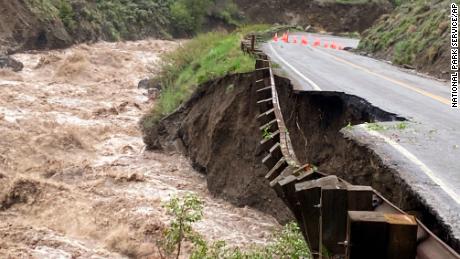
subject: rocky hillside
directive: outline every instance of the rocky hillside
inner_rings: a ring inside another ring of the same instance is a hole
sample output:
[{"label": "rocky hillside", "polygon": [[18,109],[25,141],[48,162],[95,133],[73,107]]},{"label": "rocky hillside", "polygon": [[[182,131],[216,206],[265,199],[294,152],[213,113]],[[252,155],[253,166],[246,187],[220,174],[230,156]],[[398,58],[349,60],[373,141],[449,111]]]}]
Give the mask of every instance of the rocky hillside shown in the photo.
[{"label": "rocky hillside", "polygon": [[245,23],[275,23],[305,26],[312,25],[320,29],[336,32],[349,31],[361,31],[369,27],[379,16],[392,10],[391,0],[272,0],[268,1],[228,0],[70,0],[0,0],[0,54],[28,49],[62,48],[78,42],[101,40],[132,40],[144,38],[149,36],[162,38],[190,36],[202,31],[214,29],[231,29]]},{"label": "rocky hillside", "polygon": [[125,39],[132,40],[144,38],[149,36],[167,38],[174,36],[181,37],[193,34],[211,25],[215,27],[234,27],[240,18],[235,5],[230,1],[220,2],[212,0],[72,0],[0,0],[0,53],[29,49],[59,48],[68,46],[76,42],[91,41],[102,39],[111,41]]},{"label": "rocky hillside", "polygon": [[259,23],[275,23],[295,25],[299,25],[303,27],[310,25],[322,30],[333,32],[360,32],[368,28],[383,14],[391,12],[394,4],[394,0],[257,0],[253,1],[243,0],[235,0],[235,2],[240,8],[248,21]]},{"label": "rocky hillside", "polygon": [[370,53],[374,53],[377,57],[389,60],[396,64],[412,66],[421,71],[426,72],[441,78],[448,78],[449,64],[450,57],[449,44],[449,19],[450,1],[444,0],[421,0],[419,1],[405,1],[399,6],[390,15],[384,15],[377,21],[375,25],[364,33],[359,48]]}]

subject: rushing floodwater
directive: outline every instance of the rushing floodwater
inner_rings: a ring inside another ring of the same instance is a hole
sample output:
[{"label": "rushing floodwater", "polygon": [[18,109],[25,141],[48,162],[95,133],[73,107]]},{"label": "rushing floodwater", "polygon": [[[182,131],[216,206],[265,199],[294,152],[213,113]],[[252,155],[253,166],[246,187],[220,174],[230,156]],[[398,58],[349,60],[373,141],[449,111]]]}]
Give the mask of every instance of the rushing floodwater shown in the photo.
[{"label": "rushing floodwater", "polygon": [[4,202],[4,209],[0,211],[0,258],[116,258],[125,256],[151,258],[157,258],[154,242],[160,235],[169,219],[161,205],[172,195],[187,192],[195,192],[205,201],[204,220],[195,225],[195,229],[210,240],[221,239],[232,245],[244,246],[265,243],[273,230],[280,227],[273,218],[249,208],[237,208],[224,201],[212,197],[207,191],[204,177],[192,169],[187,159],[177,154],[167,154],[144,151],[138,121],[155,103],[148,98],[146,90],[137,89],[137,82],[156,71],[160,54],[175,48],[177,43],[168,41],[146,40],[137,42],[115,43],[99,43],[92,45],[79,45],[65,50],[19,54],[14,57],[26,65],[23,71],[16,73],[6,70],[0,70],[0,204]]}]

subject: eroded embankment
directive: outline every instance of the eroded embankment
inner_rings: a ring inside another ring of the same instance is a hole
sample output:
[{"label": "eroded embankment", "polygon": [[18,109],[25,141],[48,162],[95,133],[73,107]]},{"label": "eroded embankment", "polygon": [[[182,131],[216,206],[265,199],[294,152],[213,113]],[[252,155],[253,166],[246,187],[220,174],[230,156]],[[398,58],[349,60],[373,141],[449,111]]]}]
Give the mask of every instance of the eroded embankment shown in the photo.
[{"label": "eroded embankment", "polygon": [[[282,221],[292,218],[287,208],[275,194],[264,177],[268,170],[262,165],[263,154],[258,148],[262,136],[256,120],[258,114],[252,73],[225,77],[201,86],[189,101],[173,114],[167,117],[145,134],[144,139],[149,148],[160,148],[180,150],[190,156],[196,167],[207,174],[208,189],[214,194],[219,195],[239,205],[249,205],[270,213]],[[402,209],[416,215],[420,219],[441,238],[455,248],[449,229],[435,215],[399,176],[398,172],[384,163],[381,158],[368,147],[359,143],[343,130],[347,125],[355,125],[369,122],[402,120],[404,119],[373,106],[361,98],[337,92],[294,92],[288,79],[277,77],[276,84],[283,116],[291,138],[294,150],[301,164],[308,163],[316,165],[323,173],[336,175],[354,184],[371,186]]]},{"label": "eroded embankment", "polygon": [[383,162],[381,157],[368,147],[359,143],[350,130],[346,129],[348,125],[387,121],[402,120],[404,119],[373,106],[362,98],[338,92],[294,92],[289,80],[277,77],[276,84],[281,108],[292,142],[293,148],[300,162],[315,164],[322,173],[336,175],[353,184],[362,185],[370,185],[397,206],[408,213],[416,215],[423,223],[439,237],[455,249],[458,249],[458,245],[452,236],[450,227],[446,225],[437,217],[437,213],[426,204],[401,177],[396,169]]},{"label": "eroded embankment", "polygon": [[253,76],[252,74],[239,74],[225,77],[202,85],[189,100],[176,112],[160,121],[158,125],[145,134],[144,140],[149,148],[180,149],[190,157],[197,168],[207,175],[207,184],[211,193],[223,197],[239,206],[248,205],[270,213],[282,223],[292,219],[292,215],[282,201],[278,198],[265,179],[266,167],[261,163],[264,154],[258,149],[259,142],[261,136],[256,119],[258,113]]}]

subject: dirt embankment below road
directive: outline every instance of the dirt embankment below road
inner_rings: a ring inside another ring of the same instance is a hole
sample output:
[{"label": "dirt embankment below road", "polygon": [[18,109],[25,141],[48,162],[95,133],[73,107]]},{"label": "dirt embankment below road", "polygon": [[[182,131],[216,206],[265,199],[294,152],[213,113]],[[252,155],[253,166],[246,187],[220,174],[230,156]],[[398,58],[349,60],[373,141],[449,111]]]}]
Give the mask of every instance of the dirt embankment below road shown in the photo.
[{"label": "dirt embankment below road", "polygon": [[[361,185],[370,185],[397,206],[403,210],[416,216],[439,237],[456,250],[460,249],[460,244],[452,232],[452,226],[448,225],[438,216],[438,212],[430,207],[418,195],[406,181],[402,179],[396,168],[386,162],[369,147],[359,143],[360,136],[355,135],[350,126],[366,123],[389,121],[397,121],[405,119],[373,106],[365,100],[357,96],[349,95],[339,92],[295,92],[289,80],[278,78],[277,87],[281,108],[292,142],[295,153],[301,162],[308,162],[318,166],[319,170],[324,173],[336,175],[354,184]],[[398,142],[398,132],[396,131],[391,138]]]},{"label": "dirt embankment below road", "polygon": [[257,148],[261,137],[256,120],[258,112],[252,74],[236,74],[203,84],[194,94],[179,110],[162,120],[148,132],[144,132],[144,139],[149,149],[180,150],[192,159],[194,166],[206,175],[208,187],[211,193],[224,198],[239,206],[249,205],[272,215],[282,222],[293,219],[291,213],[270,187],[265,179],[266,169],[261,162],[264,154]]},{"label": "dirt embankment below road", "polygon": [[[228,76],[202,85],[184,105],[174,113],[162,120],[148,132],[144,132],[144,140],[149,148],[156,149],[179,150],[190,157],[196,167],[206,174],[210,192],[240,205],[249,205],[271,214],[281,221],[292,218],[288,210],[276,196],[264,178],[267,170],[261,162],[263,157],[258,148],[262,136],[256,118],[259,113],[256,105],[252,74]],[[373,106],[361,98],[337,92],[294,92],[289,80],[277,76],[276,81],[282,112],[292,141],[294,150],[301,163],[310,163],[316,165],[324,173],[337,175],[354,184],[370,185],[402,209],[414,214],[440,237],[454,248],[458,247],[457,241],[453,238],[449,227],[436,217],[436,212],[431,209],[412,191],[410,186],[401,179],[396,169],[390,167],[375,153],[369,147],[359,144],[346,126],[369,122],[403,120],[395,114],[391,114]]]},{"label": "dirt embankment below road", "polygon": [[204,202],[204,219],[193,227],[208,240],[225,240],[229,245],[246,246],[250,244],[264,244],[270,237],[270,233],[279,226],[274,218],[251,208],[238,208],[220,199],[215,199],[206,188],[206,179],[191,167],[189,160],[180,155],[146,151],[138,121],[156,103],[148,97],[146,90],[137,88],[138,81],[150,75],[159,62],[159,55],[175,48],[178,44],[172,41],[147,40],[135,42],[113,43],[102,42],[90,45],[79,45],[63,50],[17,54],[13,56],[26,66],[20,73],[0,68],[0,258],[127,258],[159,258],[154,245],[170,219],[162,205],[173,195],[180,195],[186,192],[196,193]]}]

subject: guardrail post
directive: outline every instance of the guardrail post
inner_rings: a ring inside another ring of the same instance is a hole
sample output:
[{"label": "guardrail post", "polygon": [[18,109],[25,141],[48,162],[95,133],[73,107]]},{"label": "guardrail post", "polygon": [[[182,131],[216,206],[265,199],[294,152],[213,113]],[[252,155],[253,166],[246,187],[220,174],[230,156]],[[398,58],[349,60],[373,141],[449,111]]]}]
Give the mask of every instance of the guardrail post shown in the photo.
[{"label": "guardrail post", "polygon": [[346,259],[366,259],[370,258],[377,259],[413,259],[416,257],[417,235],[417,222],[413,216],[401,214],[390,214],[379,212],[348,211],[348,216],[347,239],[348,243]]}]

